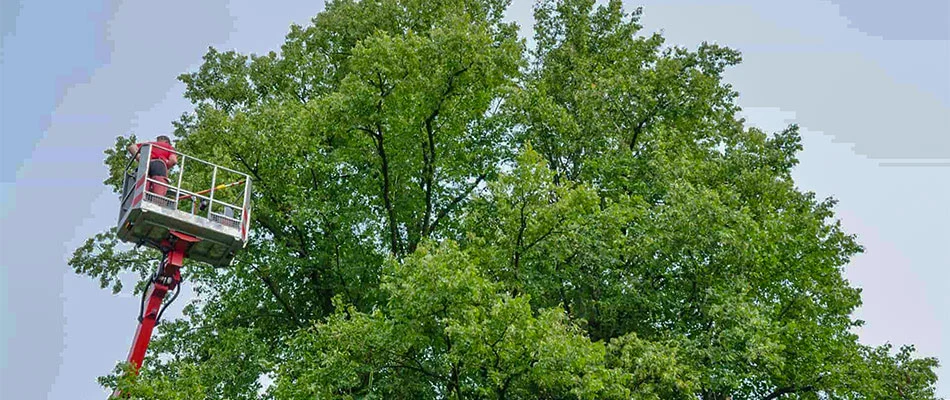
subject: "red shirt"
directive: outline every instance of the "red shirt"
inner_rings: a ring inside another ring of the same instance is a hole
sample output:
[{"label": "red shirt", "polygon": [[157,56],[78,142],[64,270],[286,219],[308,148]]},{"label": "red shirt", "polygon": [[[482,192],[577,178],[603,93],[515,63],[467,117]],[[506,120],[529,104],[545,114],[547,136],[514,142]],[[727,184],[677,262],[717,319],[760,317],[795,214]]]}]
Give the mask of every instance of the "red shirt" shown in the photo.
[{"label": "red shirt", "polygon": [[[151,155],[150,159],[159,159],[164,161],[167,165],[169,162],[169,160],[174,153],[172,152],[174,149],[172,145],[167,143],[161,142],[148,142],[146,143],[152,145]],[[143,144],[136,145],[140,148]]]}]

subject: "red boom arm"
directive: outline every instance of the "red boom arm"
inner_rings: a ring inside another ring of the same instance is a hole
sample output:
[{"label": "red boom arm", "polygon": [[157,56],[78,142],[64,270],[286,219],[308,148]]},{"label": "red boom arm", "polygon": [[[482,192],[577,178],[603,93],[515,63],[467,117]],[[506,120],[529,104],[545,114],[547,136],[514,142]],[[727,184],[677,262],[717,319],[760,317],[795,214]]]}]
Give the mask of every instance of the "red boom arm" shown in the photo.
[{"label": "red boom arm", "polygon": [[[145,295],[146,301],[140,321],[135,334],[128,358],[128,362],[134,366],[133,372],[137,374],[142,365],[154,327],[157,323],[161,308],[166,294],[177,287],[181,280],[180,270],[188,248],[201,239],[174,231],[169,231],[170,237],[162,242],[162,247],[168,249],[165,261],[156,277],[150,283]],[[118,390],[113,395],[113,397],[122,397]]]}]

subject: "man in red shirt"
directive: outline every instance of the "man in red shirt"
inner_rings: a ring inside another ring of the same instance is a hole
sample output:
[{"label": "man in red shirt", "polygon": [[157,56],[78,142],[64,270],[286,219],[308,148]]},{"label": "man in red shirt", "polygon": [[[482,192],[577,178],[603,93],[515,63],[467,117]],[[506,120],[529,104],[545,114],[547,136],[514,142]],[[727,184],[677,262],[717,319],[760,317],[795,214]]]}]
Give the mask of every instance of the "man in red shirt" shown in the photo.
[{"label": "man in red shirt", "polygon": [[[167,184],[168,180],[167,176],[168,172],[177,162],[177,158],[170,140],[167,136],[161,135],[156,138],[156,141],[148,142],[152,146],[149,164],[148,173],[149,178],[162,183]],[[147,191],[163,197],[169,188],[165,185],[148,182]],[[134,157],[144,143],[137,144],[130,144],[127,149]]]}]

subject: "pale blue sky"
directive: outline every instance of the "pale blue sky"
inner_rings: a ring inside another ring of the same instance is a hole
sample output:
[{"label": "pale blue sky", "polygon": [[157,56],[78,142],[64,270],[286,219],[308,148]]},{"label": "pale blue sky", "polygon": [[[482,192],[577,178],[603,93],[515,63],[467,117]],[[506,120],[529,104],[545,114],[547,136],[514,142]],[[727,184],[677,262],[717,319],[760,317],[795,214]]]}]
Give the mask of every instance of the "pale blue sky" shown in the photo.
[{"label": "pale blue sky", "polygon": [[[170,122],[189,108],[175,76],[196,67],[208,46],[257,53],[277,49],[291,22],[304,23],[323,7],[320,1],[270,1],[265,9],[248,0],[125,2],[120,0],[44,1],[3,1],[0,11],[2,98],[0,162],[0,399],[93,399],[107,396],[94,381],[127,355],[138,309],[137,299],[100,290],[94,281],[71,273],[65,263],[70,252],[87,237],[115,223],[117,200],[103,185],[102,151],[116,136],[133,130],[144,137],[170,131]],[[868,251],[849,264],[846,276],[863,289],[865,305],[858,314],[869,323],[860,333],[865,343],[916,343],[923,354],[950,359],[950,252],[950,99],[950,3],[943,1],[905,1],[896,9],[888,2],[848,0],[763,2],[746,0],[628,2],[628,7],[644,4],[647,31],[663,29],[670,42],[691,46],[706,39],[743,50],[745,63],[729,72],[750,122],[774,131],[793,121],[803,127],[805,150],[795,176],[801,188],[841,199],[837,210],[846,229],[858,235]],[[530,1],[515,0],[509,16],[525,25],[530,24]],[[948,368],[941,368],[941,395],[950,397]],[[180,300],[170,312],[177,314],[183,304]]]}]

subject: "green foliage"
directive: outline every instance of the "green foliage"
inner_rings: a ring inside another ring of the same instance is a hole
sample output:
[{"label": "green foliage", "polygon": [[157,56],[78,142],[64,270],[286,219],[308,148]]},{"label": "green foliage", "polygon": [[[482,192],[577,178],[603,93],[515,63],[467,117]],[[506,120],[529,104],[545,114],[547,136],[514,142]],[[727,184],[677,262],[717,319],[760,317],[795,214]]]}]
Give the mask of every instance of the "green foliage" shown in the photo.
[{"label": "green foliage", "polygon": [[[866,347],[851,333],[861,293],[843,278],[842,267],[863,248],[835,220],[834,202],[797,189],[790,174],[802,145],[796,125],[772,135],[744,125],[723,71],[741,60],[736,51],[707,43],[693,50],[667,46],[660,35],[640,36],[639,10],[627,15],[617,0],[595,8],[593,0],[543,0],[535,6],[537,48],[526,49],[514,26],[501,19],[508,2],[500,0],[335,0],[306,27],[292,26],[280,51],[253,56],[210,49],[198,70],[180,77],[195,108],[175,123],[179,150],[251,174],[255,184],[252,240],[228,270],[190,263],[184,271],[196,294],[181,319],[161,324],[143,373],[136,379],[117,371],[100,382],[137,398],[282,399],[308,398],[793,399],[933,399],[936,359],[914,357],[913,347]],[[80,246],[69,264],[118,292],[123,272],[146,276],[156,255],[142,250],[124,251],[108,231]],[[133,139],[119,138],[107,155],[108,185],[116,186],[127,159],[122,149]]]},{"label": "green foliage", "polygon": [[124,173],[130,164],[131,157],[129,156],[127,148],[130,144],[137,143],[135,134],[131,134],[128,138],[121,136],[117,137],[113,148],[108,149],[103,152],[106,154],[105,164],[108,168],[109,173],[108,177],[103,183],[111,187],[115,193],[121,193]]},{"label": "green foliage", "polygon": [[[98,279],[101,288],[111,287],[112,292],[117,295],[124,287],[119,273],[128,272],[136,273],[142,282],[157,269],[157,260],[160,256],[159,252],[145,248],[140,248],[129,250],[122,250],[125,246],[121,244],[115,234],[115,227],[105,232],[100,233],[86,240],[83,245],[76,249],[70,262],[76,273],[90,276]],[[135,289],[137,293],[144,288],[144,282]]]},{"label": "green foliage", "polygon": [[342,306],[325,322],[297,335],[291,346],[304,357],[286,363],[280,371],[280,378],[272,393],[278,398],[431,398],[438,397],[517,398],[556,397],[598,398],[605,389],[604,346],[590,342],[579,328],[570,322],[563,310],[552,309],[533,312],[525,296],[513,297],[488,280],[470,258],[450,241],[436,248],[421,247],[401,263],[393,263],[385,273],[382,284],[388,300],[371,314]]}]

